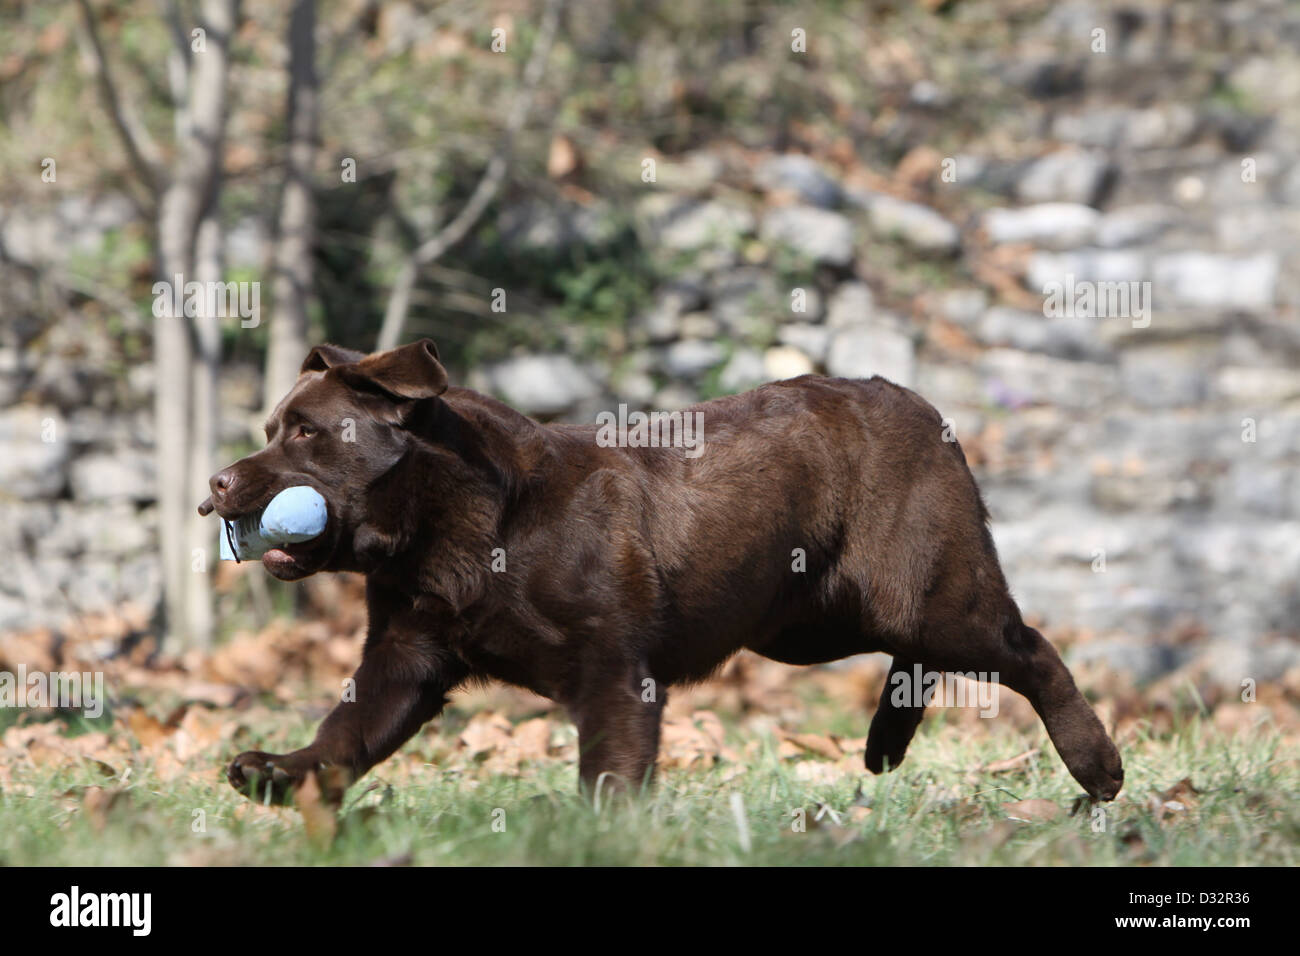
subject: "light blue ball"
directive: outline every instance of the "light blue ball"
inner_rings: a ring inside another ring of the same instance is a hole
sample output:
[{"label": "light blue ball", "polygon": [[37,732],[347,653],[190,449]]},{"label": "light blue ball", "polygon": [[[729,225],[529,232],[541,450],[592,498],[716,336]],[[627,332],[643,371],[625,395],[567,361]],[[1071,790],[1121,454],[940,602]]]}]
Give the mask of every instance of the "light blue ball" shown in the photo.
[{"label": "light blue ball", "polygon": [[309,486],[295,486],[284,490],[274,497],[262,514],[260,528],[263,537],[276,543],[297,543],[315,538],[324,531],[327,521],[327,508],[324,498],[314,489]]},{"label": "light blue ball", "polygon": [[323,532],[329,519],[325,499],[311,486],[295,486],[278,493],[262,512],[248,515],[228,525],[224,520],[220,532],[220,557],[224,560],[250,560],[259,558],[268,551],[282,544],[292,544],[312,540]]}]

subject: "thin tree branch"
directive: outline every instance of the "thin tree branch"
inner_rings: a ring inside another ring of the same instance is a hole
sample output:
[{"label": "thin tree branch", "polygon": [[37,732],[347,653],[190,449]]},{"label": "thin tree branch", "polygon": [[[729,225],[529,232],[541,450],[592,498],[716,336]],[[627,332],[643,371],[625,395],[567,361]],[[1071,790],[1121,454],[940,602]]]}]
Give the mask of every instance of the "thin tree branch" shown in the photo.
[{"label": "thin tree branch", "polygon": [[489,162],[482,177],[463,208],[445,227],[414,250],[400,269],[389,298],[377,345],[380,350],[395,347],[401,339],[412,292],[420,268],[433,262],[465,237],[497,195],[504,180],[516,137],[528,114],[537,88],[542,78],[557,31],[564,0],[546,0],[538,36],[522,75],[521,84],[508,116],[501,146]]},{"label": "thin tree branch", "polygon": [[132,166],[152,199],[156,201],[161,189],[162,180],[157,149],[144,127],[127,114],[121,101],[98,30],[94,15],[88,0],[78,0],[93,54],[98,83],[105,108],[122,142]]}]

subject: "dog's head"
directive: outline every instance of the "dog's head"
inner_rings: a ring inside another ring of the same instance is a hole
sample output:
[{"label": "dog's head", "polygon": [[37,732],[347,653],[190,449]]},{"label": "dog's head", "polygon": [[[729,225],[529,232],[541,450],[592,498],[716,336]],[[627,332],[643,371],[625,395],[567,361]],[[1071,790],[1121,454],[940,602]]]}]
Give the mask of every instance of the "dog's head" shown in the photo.
[{"label": "dog's head", "polygon": [[314,348],[302,365],[299,379],[266,422],[267,447],[217,472],[210,480],[211,496],[198,507],[202,516],[213,512],[230,521],[264,508],[277,493],[291,486],[309,485],[321,494],[327,503],[328,519],[325,531],[312,541],[275,548],[262,557],[263,566],[278,579],[296,580],[322,570],[358,570],[358,536],[369,519],[369,492],[406,457],[416,440],[408,426],[447,389],[448,379],[433,341],[426,340],[372,355],[327,345]]}]

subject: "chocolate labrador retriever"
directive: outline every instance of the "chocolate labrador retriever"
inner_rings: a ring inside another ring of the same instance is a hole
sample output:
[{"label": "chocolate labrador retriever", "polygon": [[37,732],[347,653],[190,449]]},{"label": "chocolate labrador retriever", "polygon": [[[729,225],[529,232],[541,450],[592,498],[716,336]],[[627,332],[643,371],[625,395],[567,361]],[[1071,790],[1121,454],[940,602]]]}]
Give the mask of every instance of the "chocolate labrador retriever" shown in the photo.
[{"label": "chocolate labrador retriever", "polygon": [[[1124,780],[1120,756],[1053,647],[1022,619],[999,567],[982,499],[957,442],[945,439],[940,414],[914,392],[880,378],[850,380],[804,375],[689,409],[705,441],[693,450],[673,439],[645,447],[598,440],[598,426],[541,425],[494,399],[449,384],[434,343],[426,340],[371,356],[325,344],[307,355],[299,380],[266,422],[268,446],[213,475],[201,512],[232,520],[261,508],[284,487],[309,484],[327,500],[328,524],[320,538],[265,553],[261,563],[275,577],[291,582],[323,570],[366,574],[369,630],[355,684],[355,700],[338,704],[307,747],[284,755],[244,752],[229,765],[228,780],[243,792],[285,801],[310,772],[328,769],[346,785],[391,754],[445,706],[447,693],[469,680],[492,678],[527,688],[565,705],[580,732],[580,780],[590,790],[601,780],[641,786],[652,776],[667,687],[705,679],[741,648],[790,664],[811,664],[879,650],[894,655],[890,677],[870,727],[864,763],[875,774],[898,766],[923,715],[924,699],[893,692],[915,669],[986,673],[1030,700],[1070,772],[1093,798],[1114,799]],[[682,438],[680,419],[664,435]]]}]

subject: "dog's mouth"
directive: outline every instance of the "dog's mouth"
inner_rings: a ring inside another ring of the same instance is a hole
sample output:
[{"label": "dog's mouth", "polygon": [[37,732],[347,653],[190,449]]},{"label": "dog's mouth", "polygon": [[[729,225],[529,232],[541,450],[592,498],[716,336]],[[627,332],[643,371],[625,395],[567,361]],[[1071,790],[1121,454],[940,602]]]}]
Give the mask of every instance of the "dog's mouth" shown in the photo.
[{"label": "dog's mouth", "polygon": [[266,570],[278,578],[301,577],[315,569],[313,565],[324,562],[320,553],[322,541],[330,534],[328,529],[318,538],[311,541],[295,544],[282,544],[264,553],[260,559]]},{"label": "dog's mouth", "polygon": [[[259,559],[266,571],[278,579],[288,581],[297,580],[315,573],[327,564],[337,545],[337,523],[331,515],[322,533],[311,540],[297,543],[283,542],[264,552]],[[200,515],[206,516],[215,513],[223,523],[222,534],[232,534],[234,523],[247,516],[262,513],[282,488],[269,490],[253,503],[233,507],[228,504],[218,508],[209,496],[198,508]],[[243,560],[259,560],[251,557]],[[232,543],[231,550],[236,551]]]},{"label": "dog's mouth", "polygon": [[214,513],[223,521],[233,523],[249,515],[260,512],[265,509],[277,492],[273,492],[263,495],[255,504],[234,507],[227,505],[219,507],[214,504],[212,497],[205,499],[198,507],[199,516],[206,517]]}]

